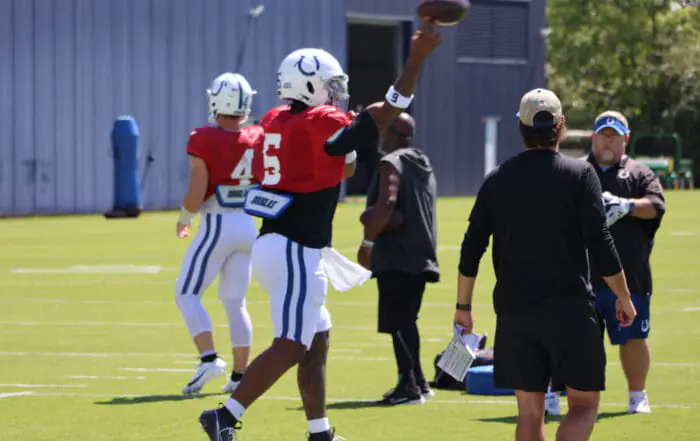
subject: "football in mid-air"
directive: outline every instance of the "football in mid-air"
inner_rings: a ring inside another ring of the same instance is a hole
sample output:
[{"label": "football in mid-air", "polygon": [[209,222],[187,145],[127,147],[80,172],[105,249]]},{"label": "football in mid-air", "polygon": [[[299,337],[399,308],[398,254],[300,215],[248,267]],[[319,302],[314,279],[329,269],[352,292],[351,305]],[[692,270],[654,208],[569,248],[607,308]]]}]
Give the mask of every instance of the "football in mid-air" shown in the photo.
[{"label": "football in mid-air", "polygon": [[467,12],[470,6],[469,0],[421,0],[416,10],[419,17],[427,17],[431,18],[440,26],[450,26],[455,25],[463,19]]},{"label": "football in mid-air", "polygon": [[[391,215],[389,219],[383,228],[382,232],[387,232],[392,231],[398,228],[403,222],[404,218],[401,212],[397,210],[393,210]],[[374,207],[370,206],[361,214],[360,218],[361,224],[365,225],[373,213]]]}]

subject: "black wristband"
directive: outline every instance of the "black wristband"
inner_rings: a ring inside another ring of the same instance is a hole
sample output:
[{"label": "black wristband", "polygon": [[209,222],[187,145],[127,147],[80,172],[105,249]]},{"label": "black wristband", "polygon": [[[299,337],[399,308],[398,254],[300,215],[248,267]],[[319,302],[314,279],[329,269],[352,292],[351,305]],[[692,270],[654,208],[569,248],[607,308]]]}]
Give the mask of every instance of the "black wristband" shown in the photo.
[{"label": "black wristband", "polygon": [[471,311],[472,309],[472,305],[469,303],[461,304],[463,303],[456,303],[456,309],[458,310],[467,311]]}]

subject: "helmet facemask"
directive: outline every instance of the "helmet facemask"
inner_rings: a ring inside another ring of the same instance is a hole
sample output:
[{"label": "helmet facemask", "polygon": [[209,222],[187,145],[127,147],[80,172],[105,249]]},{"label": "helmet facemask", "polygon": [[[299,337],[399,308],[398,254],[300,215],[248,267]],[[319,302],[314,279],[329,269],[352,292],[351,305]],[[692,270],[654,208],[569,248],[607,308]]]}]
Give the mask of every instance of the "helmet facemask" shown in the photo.
[{"label": "helmet facemask", "polygon": [[343,111],[347,111],[350,96],[348,92],[348,77],[345,75],[339,75],[331,78],[323,85],[328,92],[329,96],[328,104],[337,107]]}]

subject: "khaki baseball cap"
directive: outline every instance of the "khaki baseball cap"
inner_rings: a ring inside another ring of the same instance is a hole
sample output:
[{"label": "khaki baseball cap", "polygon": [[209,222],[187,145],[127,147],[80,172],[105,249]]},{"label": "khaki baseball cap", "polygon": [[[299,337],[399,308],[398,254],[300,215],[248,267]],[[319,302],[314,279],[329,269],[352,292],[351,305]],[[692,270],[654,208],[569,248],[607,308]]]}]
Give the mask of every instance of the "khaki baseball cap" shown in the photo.
[{"label": "khaki baseball cap", "polygon": [[532,127],[536,126],[534,119],[536,114],[540,112],[549,112],[552,116],[552,123],[538,123],[538,125],[545,125],[549,126],[558,124],[563,114],[561,102],[554,92],[546,89],[539,88],[527,92],[521,99],[519,110],[517,115],[522,123],[527,126]]}]

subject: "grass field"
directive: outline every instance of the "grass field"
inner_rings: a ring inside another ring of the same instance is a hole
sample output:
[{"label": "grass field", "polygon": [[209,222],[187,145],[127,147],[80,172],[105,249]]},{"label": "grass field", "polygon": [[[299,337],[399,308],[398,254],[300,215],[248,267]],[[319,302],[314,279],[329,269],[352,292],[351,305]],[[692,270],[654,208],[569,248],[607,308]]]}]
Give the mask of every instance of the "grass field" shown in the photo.
[{"label": "grass field", "polygon": [[[185,399],[178,394],[191,375],[196,363],[195,351],[173,300],[174,281],[187,243],[174,237],[175,213],[146,213],[137,220],[105,220],[101,216],[0,219],[0,440],[24,441],[61,440],[206,440],[196,421],[201,410],[218,405],[226,397],[217,393],[224,380],[208,384],[202,397]],[[650,415],[626,415],[626,388],[614,348],[609,348],[608,384],[593,440],[700,440],[700,192],[668,193],[668,213],[658,235],[653,260],[655,275],[651,340],[654,362],[648,386],[654,413]],[[376,287],[372,281],[360,288],[346,293],[330,292],[328,302],[334,321],[329,368],[329,415],[339,434],[351,441],[392,440],[513,440],[515,407],[513,397],[488,397],[441,391],[424,406],[381,408],[369,406],[367,400],[377,399],[394,383],[396,374],[389,339],[375,333]],[[420,320],[423,366],[431,378],[433,358],[450,340],[458,253],[472,199],[440,199],[438,210],[442,283],[429,287]],[[295,376],[290,372],[245,414],[241,440],[304,440],[306,425],[297,395]],[[341,204],[335,226],[335,247],[353,258],[361,232],[356,220],[362,207],[358,202]],[[475,297],[476,331],[493,335],[494,317],[491,302],[493,275],[489,258],[484,259]],[[254,323],[254,354],[266,347],[271,338],[266,294],[254,283],[249,294],[249,307]],[[217,347],[230,363],[225,315],[212,288],[205,295],[205,303],[215,320]],[[554,439],[556,419],[547,422],[548,439]]]}]

